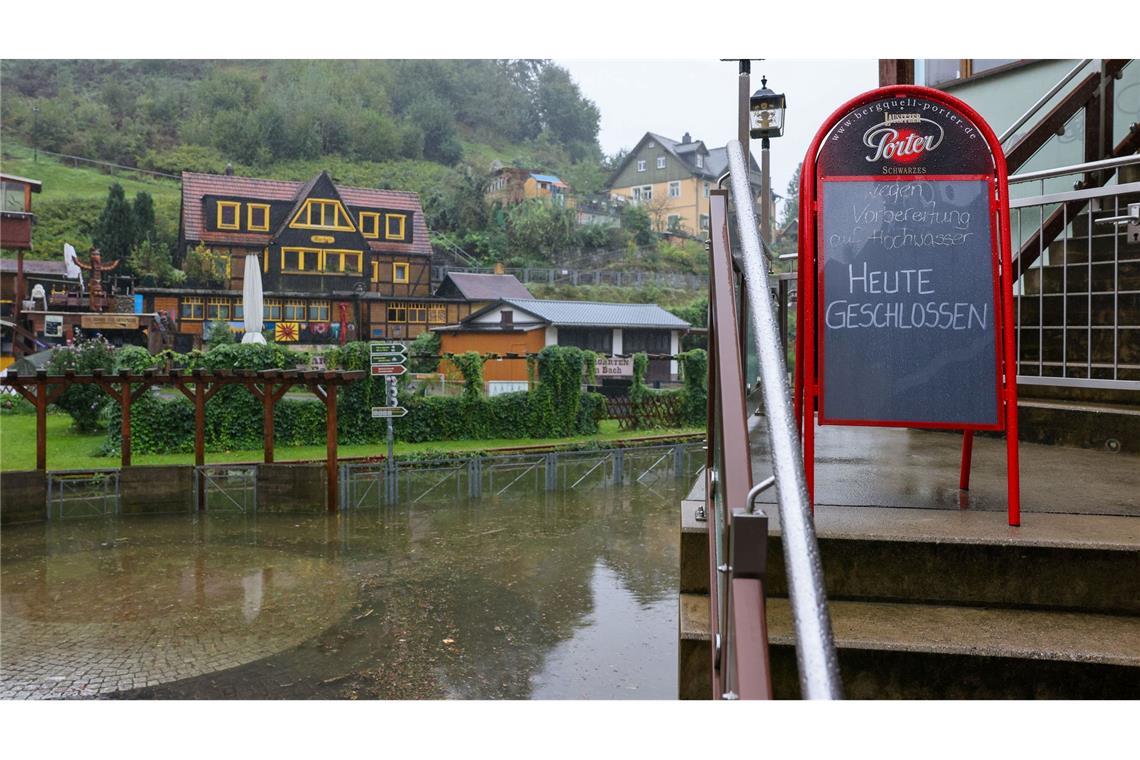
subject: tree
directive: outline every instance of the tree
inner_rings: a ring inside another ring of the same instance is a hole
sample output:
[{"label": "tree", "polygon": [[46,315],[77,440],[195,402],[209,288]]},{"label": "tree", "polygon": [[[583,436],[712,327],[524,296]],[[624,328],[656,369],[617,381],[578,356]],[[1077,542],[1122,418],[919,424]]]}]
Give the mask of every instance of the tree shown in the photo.
[{"label": "tree", "polygon": [[140,191],[136,195],[133,207],[133,242],[135,246],[147,241],[154,241],[156,234],[156,224],[154,203],[150,194],[144,191]]},{"label": "tree", "polygon": [[122,186],[115,182],[109,189],[107,199],[92,236],[95,247],[99,248],[104,262],[109,264],[115,261],[127,259],[135,242],[135,219],[134,212],[126,199]]},{"label": "tree", "polygon": [[200,244],[187,252],[183,267],[187,280],[195,284],[207,286],[216,286],[223,285],[226,281],[226,265],[229,259],[226,254],[216,252]]}]

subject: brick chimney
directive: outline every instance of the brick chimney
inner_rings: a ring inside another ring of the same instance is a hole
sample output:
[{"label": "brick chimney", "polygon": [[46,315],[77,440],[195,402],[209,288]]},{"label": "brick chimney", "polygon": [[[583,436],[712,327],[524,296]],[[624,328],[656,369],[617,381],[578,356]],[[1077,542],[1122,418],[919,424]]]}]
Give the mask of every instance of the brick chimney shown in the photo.
[{"label": "brick chimney", "polygon": [[691,133],[685,132],[682,138],[682,144],[688,144],[692,142]]}]

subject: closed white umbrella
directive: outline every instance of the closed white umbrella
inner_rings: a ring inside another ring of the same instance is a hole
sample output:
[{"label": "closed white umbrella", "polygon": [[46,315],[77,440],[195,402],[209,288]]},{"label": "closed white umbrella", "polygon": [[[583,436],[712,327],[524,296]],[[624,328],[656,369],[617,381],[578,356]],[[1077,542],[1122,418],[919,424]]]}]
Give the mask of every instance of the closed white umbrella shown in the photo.
[{"label": "closed white umbrella", "polygon": [[243,285],[243,313],[245,333],[241,343],[265,344],[265,340],[262,334],[264,309],[261,270],[258,254],[251,254],[246,257]]}]

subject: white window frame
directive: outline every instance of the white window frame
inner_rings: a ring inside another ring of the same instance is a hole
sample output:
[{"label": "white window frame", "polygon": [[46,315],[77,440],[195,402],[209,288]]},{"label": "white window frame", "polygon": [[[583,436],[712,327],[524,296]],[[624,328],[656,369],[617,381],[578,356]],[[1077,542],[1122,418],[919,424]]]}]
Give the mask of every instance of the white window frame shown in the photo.
[{"label": "white window frame", "polygon": [[704,193],[704,197],[706,198],[710,197],[710,190],[711,186],[709,182],[705,182],[703,187]]},{"label": "white window frame", "polygon": [[704,163],[703,162],[703,156],[699,152],[696,156],[696,164],[697,168],[703,168]]},{"label": "white window frame", "polygon": [[657,169],[665,169],[667,164],[667,160],[665,156],[658,156],[657,158],[656,165]]},{"label": "white window frame", "polygon": [[667,194],[669,198],[679,198],[681,195],[681,185],[680,181],[670,181],[668,184]]},{"label": "white window frame", "polygon": [[642,172],[646,171],[646,160],[637,160],[637,171]]}]

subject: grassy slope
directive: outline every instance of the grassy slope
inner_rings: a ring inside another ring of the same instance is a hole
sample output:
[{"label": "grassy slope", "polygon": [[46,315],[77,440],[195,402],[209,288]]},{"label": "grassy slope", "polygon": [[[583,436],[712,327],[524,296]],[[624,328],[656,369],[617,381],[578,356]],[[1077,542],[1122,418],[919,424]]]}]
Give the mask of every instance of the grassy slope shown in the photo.
[{"label": "grassy slope", "polygon": [[[105,434],[79,435],[71,431],[71,418],[63,414],[50,414],[47,419],[48,469],[73,469],[114,468],[119,466],[119,458],[95,456],[96,452],[105,439]],[[660,430],[634,433],[618,432],[616,420],[603,420],[599,435],[556,439],[501,439],[398,443],[395,450],[399,456],[432,452],[480,451],[493,448],[545,444],[562,444],[612,441],[644,435],[702,432],[694,428]],[[29,470],[35,467],[35,417],[31,415],[9,415],[0,416],[0,470]],[[275,447],[275,461],[324,460],[325,446]],[[257,450],[206,453],[207,463],[244,462],[261,462],[262,450]],[[188,464],[193,463],[193,454],[170,454],[166,455],[135,455],[132,462],[137,465]],[[364,445],[345,445],[338,447],[338,456],[345,458],[383,455],[387,449],[384,443]]]},{"label": "grassy slope", "polygon": [[0,162],[3,172],[41,181],[43,185],[43,192],[33,196],[33,212],[38,202],[68,197],[105,199],[110,185],[118,181],[129,198],[139,191],[149,192],[155,199],[166,197],[176,200],[180,197],[180,185],[178,181],[159,178],[142,179],[140,175],[125,171],[119,171],[117,176],[105,173],[92,166],[82,164],[78,167],[64,164],[60,160],[41,154],[37,161],[33,162],[31,149],[4,140],[3,157]]}]

